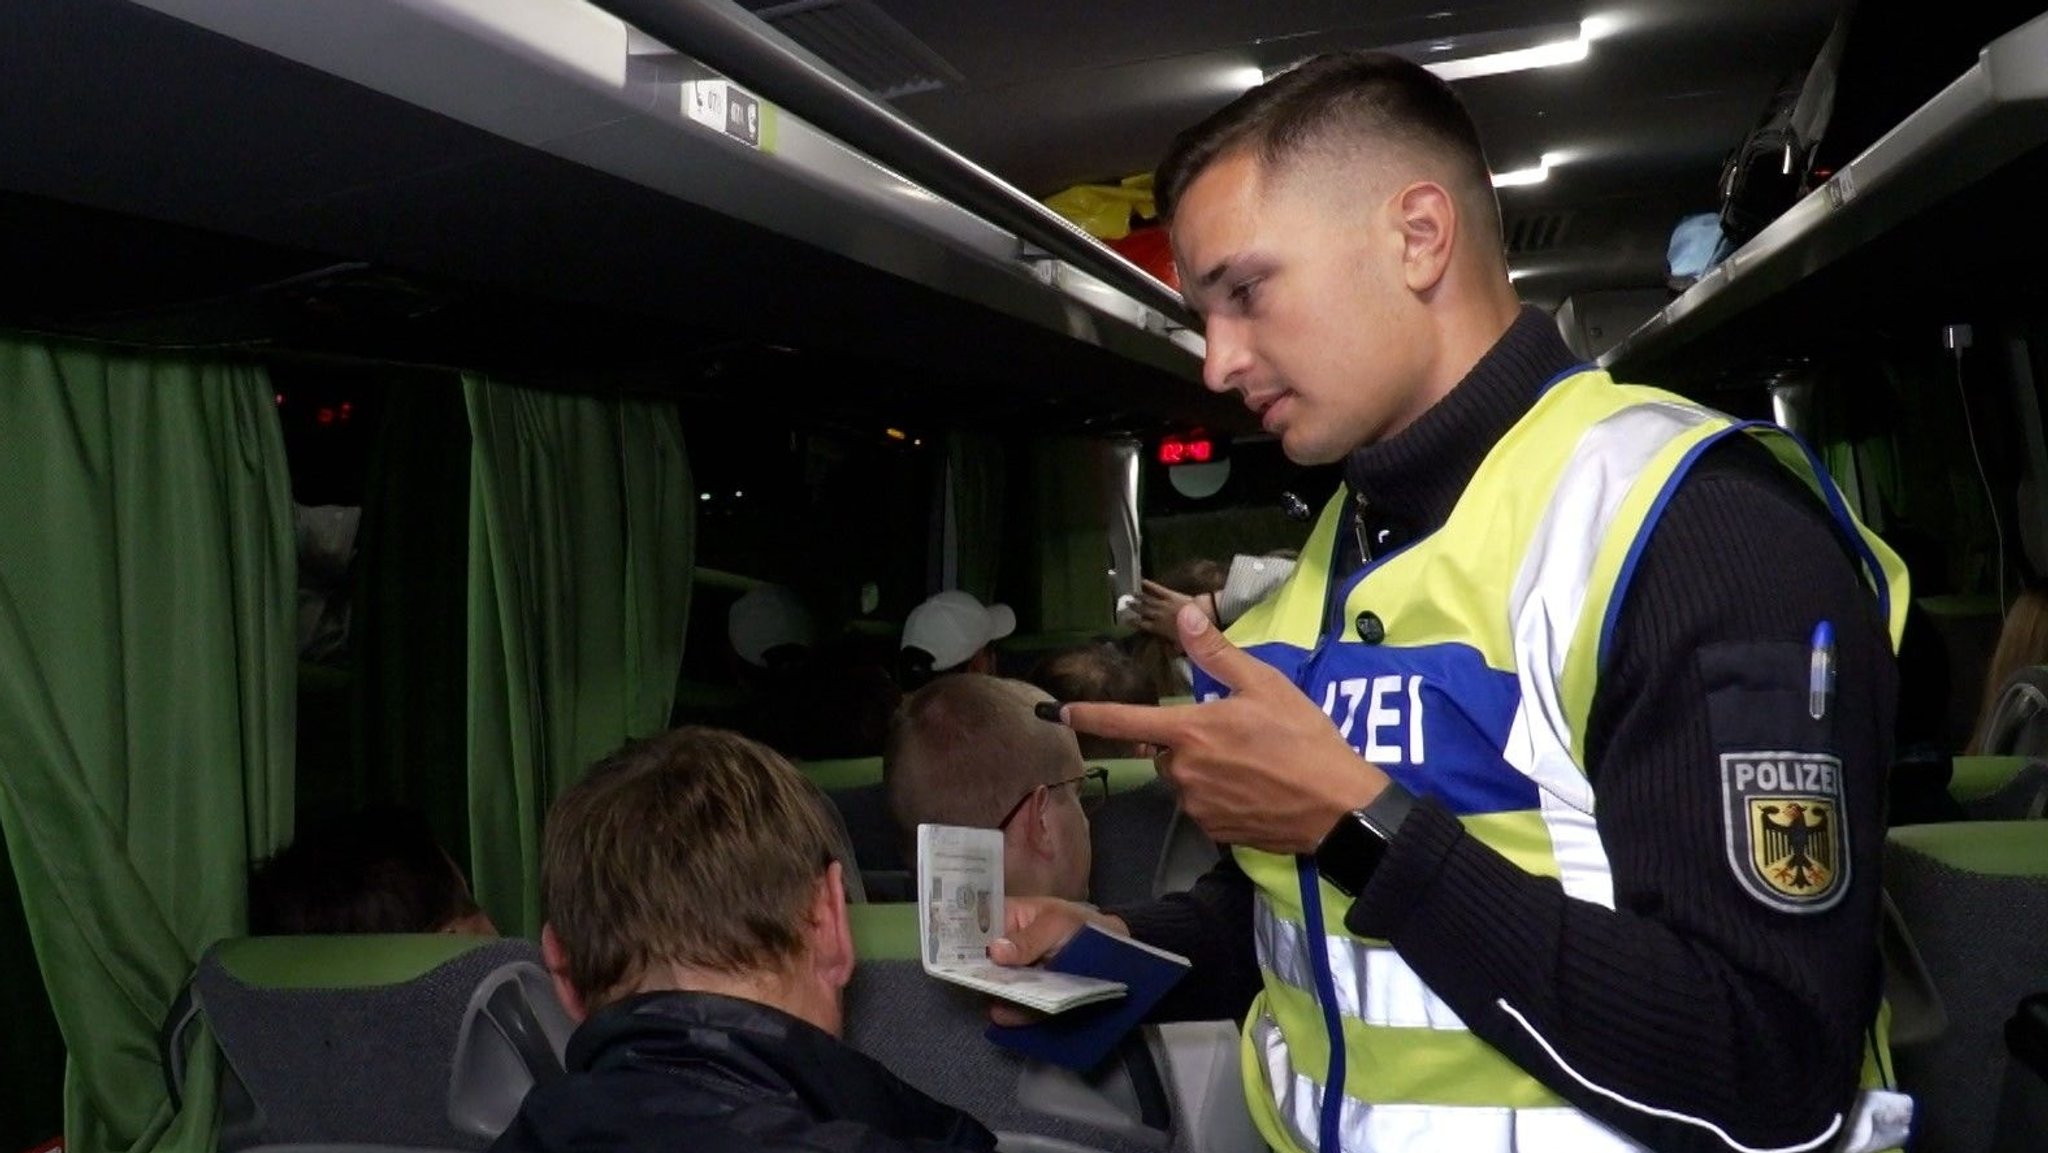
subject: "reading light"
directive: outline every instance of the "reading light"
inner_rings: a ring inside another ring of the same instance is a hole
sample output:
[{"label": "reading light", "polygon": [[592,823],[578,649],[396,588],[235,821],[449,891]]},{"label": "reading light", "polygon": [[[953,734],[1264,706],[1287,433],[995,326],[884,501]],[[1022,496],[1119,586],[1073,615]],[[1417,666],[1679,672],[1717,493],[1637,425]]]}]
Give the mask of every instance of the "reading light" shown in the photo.
[{"label": "reading light", "polygon": [[1256,65],[1230,66],[1223,74],[1223,88],[1227,91],[1240,92],[1247,91],[1258,86],[1279,72],[1269,74]]},{"label": "reading light", "polygon": [[1451,60],[1428,62],[1423,67],[1447,82],[1582,62],[1589,56],[1591,39],[1583,29],[1577,38],[1538,45],[1533,47]]},{"label": "reading light", "polygon": [[[1592,42],[1615,35],[1629,22],[1621,16],[1602,14],[1581,19],[1576,36],[1557,36],[1570,26],[1551,25],[1527,31],[1536,34],[1548,33],[1556,38],[1525,47],[1443,59],[1429,57],[1457,51],[1464,39],[1466,47],[1497,46],[1504,38],[1512,42],[1514,29],[1462,38],[1442,38],[1389,47],[1385,50],[1413,59],[1444,80],[1451,81],[1580,63],[1589,57]],[[1263,79],[1269,80],[1287,69],[1283,68],[1264,73]]]},{"label": "reading light", "polygon": [[1527,186],[1542,183],[1547,180],[1552,166],[1564,163],[1567,158],[1563,153],[1548,152],[1543,154],[1535,166],[1495,173],[1490,176],[1494,187],[1499,188]]}]

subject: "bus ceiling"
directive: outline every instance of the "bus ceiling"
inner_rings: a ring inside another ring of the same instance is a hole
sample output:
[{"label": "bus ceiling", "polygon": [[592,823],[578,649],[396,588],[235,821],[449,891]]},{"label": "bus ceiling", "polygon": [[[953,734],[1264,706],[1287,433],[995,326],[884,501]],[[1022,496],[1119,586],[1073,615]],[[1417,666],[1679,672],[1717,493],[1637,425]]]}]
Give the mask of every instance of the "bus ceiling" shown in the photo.
[{"label": "bus ceiling", "polygon": [[[0,128],[0,190],[29,217],[69,225],[38,242],[52,294],[19,291],[29,323],[87,335],[196,342],[178,327],[197,324],[201,343],[277,343],[303,334],[263,329],[276,299],[346,281],[323,300],[380,301],[308,340],[401,359],[465,363],[477,350],[448,314],[498,318],[506,346],[486,353],[502,364],[531,343],[577,344],[584,359],[648,380],[681,377],[736,346],[800,350],[824,368],[780,400],[856,404],[870,379],[922,395],[935,420],[1116,430],[1178,422],[1241,423],[1234,405],[1194,387],[1201,344],[1172,294],[1042,208],[1040,225],[1070,233],[1056,250],[959,207],[757,98],[752,140],[692,120],[682,70],[711,75],[578,0],[505,6],[444,0],[251,5],[205,0],[27,0],[9,7],[0,57],[13,111]],[[63,260],[62,239],[98,236],[110,223],[134,242],[111,255],[157,272],[164,298],[93,304],[89,283],[104,267]],[[215,245],[251,279],[178,295],[162,265]],[[49,302],[69,296],[79,307],[53,316]],[[413,310],[421,298],[453,306]]]}]

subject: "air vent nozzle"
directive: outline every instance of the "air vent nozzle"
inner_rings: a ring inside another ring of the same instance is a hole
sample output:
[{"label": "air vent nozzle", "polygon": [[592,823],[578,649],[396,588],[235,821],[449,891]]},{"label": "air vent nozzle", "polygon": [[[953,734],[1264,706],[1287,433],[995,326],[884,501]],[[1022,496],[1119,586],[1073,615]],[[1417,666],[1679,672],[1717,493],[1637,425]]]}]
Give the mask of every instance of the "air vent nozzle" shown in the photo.
[{"label": "air vent nozzle", "polygon": [[1543,213],[1510,217],[1506,222],[1506,244],[1509,255],[1542,253],[1556,249],[1564,240],[1570,221],[1569,213]]},{"label": "air vent nozzle", "polygon": [[754,14],[830,64],[883,101],[959,86],[965,78],[943,58],[869,0],[793,0],[759,8]]}]

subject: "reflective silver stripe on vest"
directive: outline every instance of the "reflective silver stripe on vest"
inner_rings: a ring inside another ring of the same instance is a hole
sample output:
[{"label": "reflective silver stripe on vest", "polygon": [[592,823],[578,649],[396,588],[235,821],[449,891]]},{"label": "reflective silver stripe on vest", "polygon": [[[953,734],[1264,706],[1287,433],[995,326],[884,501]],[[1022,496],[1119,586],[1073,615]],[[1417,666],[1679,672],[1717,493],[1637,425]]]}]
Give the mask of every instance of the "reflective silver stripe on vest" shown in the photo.
[{"label": "reflective silver stripe on vest", "polygon": [[[1343,1150],[1353,1153],[1443,1153],[1448,1150],[1476,1153],[1640,1153],[1643,1149],[1570,1107],[1517,1108],[1368,1103],[1346,1096],[1340,1107],[1339,1135]],[[1291,1070],[1280,1031],[1270,1016],[1262,1015],[1252,1026],[1252,1038],[1274,1090],[1276,1108],[1296,1143],[1306,1150],[1317,1150],[1323,1087]]]},{"label": "reflective silver stripe on vest", "polygon": [[1538,784],[1541,814],[1549,831],[1563,886],[1569,896],[1613,908],[1611,872],[1594,823],[1592,786],[1572,755],[1573,738],[1560,684],[1567,653],[1580,625],[1597,555],[1621,504],[1649,464],[1672,440],[1717,416],[1689,406],[1660,401],[1638,404],[1602,419],[1583,434],[1562,472],[1515,580],[1509,606],[1521,699],[1504,753],[1506,761]]},{"label": "reflective silver stripe on vest", "polygon": [[[1337,1009],[1342,1014],[1376,1026],[1466,1031],[1467,1025],[1390,947],[1374,946],[1343,934],[1326,934],[1323,941],[1330,968]],[[1280,981],[1313,997],[1317,991],[1307,930],[1280,917],[1261,892],[1255,898],[1254,932],[1258,962]]]}]

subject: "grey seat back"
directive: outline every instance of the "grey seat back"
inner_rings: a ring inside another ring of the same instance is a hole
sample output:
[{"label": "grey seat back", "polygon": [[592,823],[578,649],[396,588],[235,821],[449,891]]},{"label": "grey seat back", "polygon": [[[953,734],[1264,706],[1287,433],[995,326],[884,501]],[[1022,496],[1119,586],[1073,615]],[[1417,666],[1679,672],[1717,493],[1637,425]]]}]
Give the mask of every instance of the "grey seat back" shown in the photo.
[{"label": "grey seat back", "polygon": [[194,1002],[223,1056],[221,1150],[308,1148],[484,1149],[509,1123],[533,1083],[558,1074],[572,1024],[556,999],[535,944],[444,935],[252,938],[218,942],[202,959],[193,982]]},{"label": "grey seat back", "polygon": [[[1148,1129],[1101,1107],[1102,1101],[1121,1096],[1114,1082],[1119,1062],[1112,1060],[1109,1073],[1086,1084],[1065,1071],[1050,1069],[986,1039],[988,999],[972,991],[926,975],[917,956],[916,905],[870,904],[850,911],[859,959],[845,1002],[846,1040],[927,1094],[972,1114],[994,1132],[1050,1139],[1110,1153],[1159,1153],[1169,1144],[1167,1131]],[[1063,1080],[1071,1091],[1069,1102],[1057,1102]]]},{"label": "grey seat back", "polygon": [[2017,755],[2030,757],[2048,755],[2048,667],[2034,666],[2016,670],[2001,687],[1997,704],[1986,722],[1979,748],[1985,755]]},{"label": "grey seat back", "polygon": [[1158,858],[1150,896],[1155,897],[1187,891],[1204,874],[1214,867],[1220,858],[1220,849],[1194,820],[1177,808]]},{"label": "grey seat back", "polygon": [[2048,1142],[2048,991],[2023,1000],[2005,1027],[2005,1044],[2009,1062],[2000,1098],[1998,1117],[1992,1153],[2028,1153]]},{"label": "grey seat back", "polygon": [[1091,861],[1090,888],[1091,900],[1098,905],[1113,906],[1150,900],[1158,863],[1177,812],[1177,799],[1165,781],[1154,778],[1122,791],[1112,792],[1090,817]]},{"label": "grey seat back", "polygon": [[2048,821],[1974,821],[1902,827],[1891,831],[1885,849],[1885,886],[1911,935],[1945,1012],[1948,1027],[1930,1040],[1893,1046],[1899,1084],[1916,1100],[1917,1153],[1984,1153],[1990,1146],[2006,1059],[2001,1030],[2022,997],[2048,987]]},{"label": "grey seat back", "polygon": [[1269,1153],[1250,1115],[1241,1067],[1238,1023],[1227,1021],[1174,1022],[1144,1027],[1150,1045],[1158,1056],[1177,1122],[1173,1153]]},{"label": "grey seat back", "polygon": [[869,873],[903,871],[906,867],[900,846],[900,834],[889,808],[884,787],[877,783],[830,790],[828,794],[847,834],[851,850],[862,871]]}]

